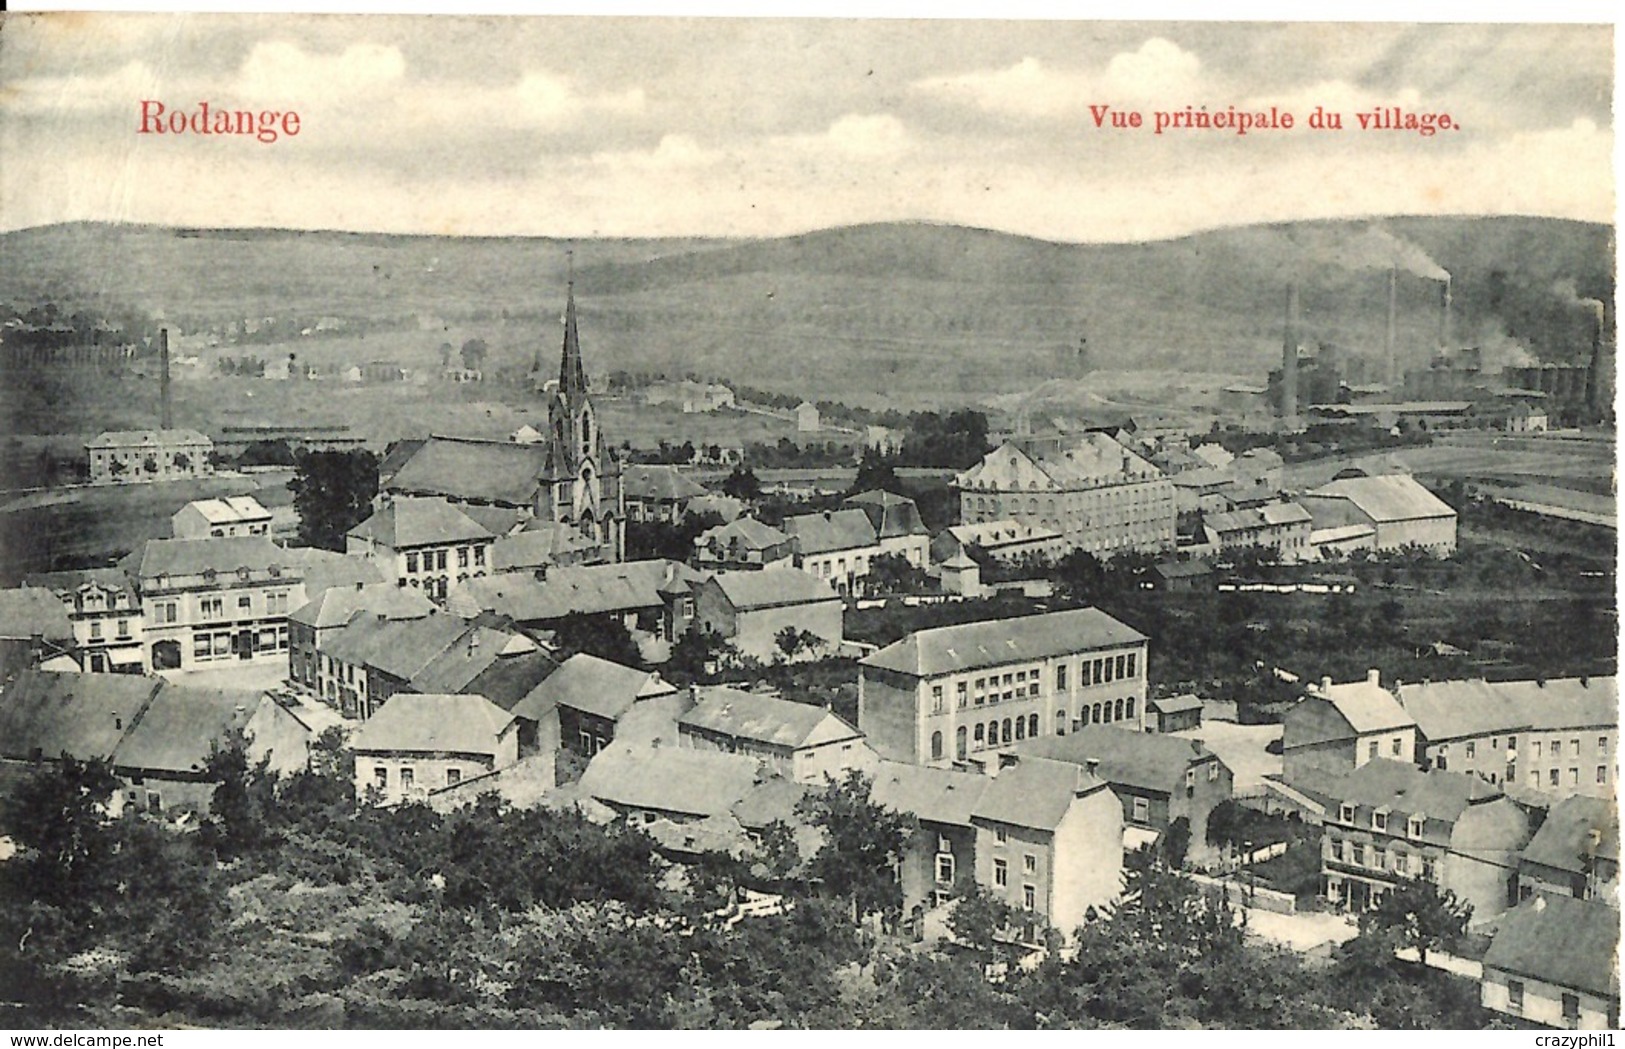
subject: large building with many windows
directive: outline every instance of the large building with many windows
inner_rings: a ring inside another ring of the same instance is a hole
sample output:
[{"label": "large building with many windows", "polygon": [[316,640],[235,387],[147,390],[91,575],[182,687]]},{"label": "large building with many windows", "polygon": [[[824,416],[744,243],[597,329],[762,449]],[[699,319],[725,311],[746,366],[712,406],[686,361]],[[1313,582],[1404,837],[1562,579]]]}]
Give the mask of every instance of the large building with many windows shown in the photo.
[{"label": "large building with many windows", "polygon": [[890,760],[942,766],[1034,736],[1060,735],[1087,725],[1114,725],[1136,731],[1145,730],[1147,637],[1096,608],[1086,608],[1024,617],[987,621],[918,631],[860,660],[859,726],[878,753]]},{"label": "large building with many windows", "polygon": [[1162,470],[1106,434],[1088,433],[1069,448],[1027,452],[1010,441],[985,456],[982,462],[955,477],[962,525],[1006,520],[1059,533],[1067,550],[1078,549],[1103,557],[1132,551],[1159,552],[1175,548],[1176,508],[1174,486]]},{"label": "large building with many windows", "polygon": [[289,648],[288,613],[307,602],[302,573],[294,559],[264,535],[222,538],[149,540],[122,562],[125,572],[135,580],[142,606],[148,665],[154,669],[177,668],[187,669],[228,661],[286,661]]},{"label": "large building with many windows", "polygon": [[487,575],[491,571],[494,534],[446,500],[427,498],[395,498],[346,533],[347,552],[376,562],[387,577],[402,587],[420,588],[429,599],[444,601],[451,586],[471,578]]}]

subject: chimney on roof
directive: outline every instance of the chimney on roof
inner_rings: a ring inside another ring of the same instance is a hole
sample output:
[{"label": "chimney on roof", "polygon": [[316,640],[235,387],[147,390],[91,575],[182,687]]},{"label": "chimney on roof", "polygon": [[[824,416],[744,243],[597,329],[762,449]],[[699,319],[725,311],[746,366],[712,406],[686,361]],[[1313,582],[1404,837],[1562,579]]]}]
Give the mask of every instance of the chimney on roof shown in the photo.
[{"label": "chimney on roof", "polygon": [[997,755],[999,769],[1007,768],[1016,766],[1019,762],[1019,756],[1013,753],[1006,753],[1002,752]]},{"label": "chimney on roof", "polygon": [[1380,670],[1377,668],[1372,668],[1368,670],[1367,681],[1369,685],[1376,687],[1380,687]]},{"label": "chimney on roof", "polygon": [[1100,762],[1098,758],[1087,758],[1085,761],[1085,771],[1092,776],[1097,776]]},{"label": "chimney on roof", "polygon": [[479,636],[477,630],[470,632],[469,636],[467,649],[469,656],[473,656],[479,648]]},{"label": "chimney on roof", "polygon": [[361,581],[356,581],[354,585],[355,585],[355,590],[358,592],[362,591],[364,587],[364,583]]},{"label": "chimney on roof", "polygon": [[122,716],[117,712],[113,712],[112,714],[115,730],[122,730]]},{"label": "chimney on roof", "polygon": [[1320,690],[1323,695],[1328,695],[1332,684],[1332,679],[1328,674],[1321,678]]}]

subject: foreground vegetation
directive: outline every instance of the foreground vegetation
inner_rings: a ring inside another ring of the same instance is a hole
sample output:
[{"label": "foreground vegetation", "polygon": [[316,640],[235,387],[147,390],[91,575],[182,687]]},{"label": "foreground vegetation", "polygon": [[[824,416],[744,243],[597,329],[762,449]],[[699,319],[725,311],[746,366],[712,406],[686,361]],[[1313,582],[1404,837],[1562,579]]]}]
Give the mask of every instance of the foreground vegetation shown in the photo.
[{"label": "foreground vegetation", "polygon": [[994,932],[1008,917],[979,897],[955,923],[964,946],[929,946],[892,932],[899,894],[884,862],[908,824],[867,807],[862,781],[836,785],[813,799],[806,816],[829,832],[820,853],[776,868],[789,905],[784,913],[728,922],[721,906],[747,871],[726,858],[675,868],[634,827],[594,825],[572,811],[515,811],[488,800],[445,816],[420,806],[357,811],[336,740],[327,738],[313,770],[278,782],[228,750],[213,761],[222,782],[210,816],[189,832],[141,819],[108,821],[92,802],[111,783],[106,767],[68,762],[42,769],[15,791],[5,826],[23,848],[0,868],[0,971],[17,1025],[305,1027],[892,1027],[896,1028],[1485,1026],[1474,984],[1393,959],[1394,937],[1373,924],[1341,959],[1322,965],[1251,940],[1226,904],[1156,866],[1131,871],[1125,903],[1083,929],[1076,953],[1051,951],[1038,966],[987,979],[983,967],[1002,953]]}]

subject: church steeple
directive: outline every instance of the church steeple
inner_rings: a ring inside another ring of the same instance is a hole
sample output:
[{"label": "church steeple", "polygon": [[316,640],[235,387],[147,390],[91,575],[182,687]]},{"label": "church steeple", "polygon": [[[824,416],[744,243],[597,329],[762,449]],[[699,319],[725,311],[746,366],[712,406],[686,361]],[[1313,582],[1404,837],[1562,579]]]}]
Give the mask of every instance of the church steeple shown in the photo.
[{"label": "church steeple", "polygon": [[565,316],[565,330],[559,377],[559,392],[572,407],[587,395],[587,380],[582,360],[577,323],[576,307],[573,296],[573,279],[567,286],[567,302]]}]

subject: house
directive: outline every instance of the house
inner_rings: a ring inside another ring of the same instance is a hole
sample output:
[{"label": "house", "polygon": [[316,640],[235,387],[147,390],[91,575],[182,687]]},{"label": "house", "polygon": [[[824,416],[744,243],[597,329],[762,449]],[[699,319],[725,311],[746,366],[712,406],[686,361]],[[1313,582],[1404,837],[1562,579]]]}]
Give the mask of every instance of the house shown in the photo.
[{"label": "house", "polygon": [[852,508],[813,514],[789,516],[784,519],[783,529],[794,541],[794,567],[825,581],[840,595],[856,594],[868,572],[872,561],[880,552],[876,534],[869,517],[863,510]]},{"label": "house", "polygon": [[767,662],[793,655],[781,646],[778,639],[783,631],[811,635],[817,643],[804,653],[808,656],[839,649],[843,640],[844,603],[825,581],[799,569],[784,567],[751,572],[721,572],[703,579],[694,588],[694,626],[699,629],[714,631],[741,653]]},{"label": "house", "polygon": [[538,444],[545,440],[545,435],[526,422],[519,427],[509,435],[509,440],[514,443],[529,445]]},{"label": "house", "polygon": [[399,586],[421,588],[430,599],[444,600],[451,584],[487,574],[491,570],[494,534],[443,499],[397,498],[388,502],[346,534],[346,553],[375,561]]},{"label": "house", "polygon": [[716,526],[701,533],[695,540],[694,566],[704,571],[749,570],[793,566],[795,547],[793,538],[785,532],[748,517],[741,517],[722,525]]},{"label": "house", "polygon": [[692,497],[687,504],[687,513],[694,516],[714,514],[724,523],[732,522],[743,514],[747,505],[744,501],[735,497],[707,491],[705,494]]},{"label": "house", "polygon": [[628,629],[670,642],[685,632],[695,613],[694,586],[701,574],[678,562],[655,559],[612,564],[559,567],[533,573],[515,572],[469,580],[452,588],[446,607],[471,618],[485,612],[506,618],[528,630],[548,630],[563,620],[579,616],[612,616],[620,619]]},{"label": "house", "polygon": [[1343,774],[1311,773],[1291,786],[1327,800],[1321,856],[1325,898],[1330,904],[1355,912],[1373,907],[1401,880],[1420,876],[1451,892],[1473,907],[1472,922],[1477,926],[1505,911],[1513,897],[1520,853],[1531,838],[1527,812],[1498,788],[1477,777],[1439,770],[1423,771],[1410,762],[1379,757]]},{"label": "house", "polygon": [[[655,717],[674,725],[688,698],[656,673],[625,666],[587,653],[578,653],[565,660],[558,668],[510,709],[531,727],[524,730],[524,742],[544,751],[566,749],[589,759],[618,739],[625,743],[631,741],[619,730],[634,708],[638,708],[638,718]],[[639,736],[635,741],[648,742]]]},{"label": "house", "polygon": [[0,757],[8,762],[23,763],[55,760],[65,753],[81,760],[108,759],[134,719],[165,684],[162,679],[145,675],[122,675],[24,670],[0,692]]},{"label": "house", "polygon": [[285,776],[306,768],[313,731],[301,719],[263,693],[248,690],[192,687],[164,683],[133,718],[111,754],[114,771],[122,782],[119,809],[127,807],[146,812],[209,812],[218,781],[205,771],[213,753],[241,739],[245,753],[252,766],[264,762],[269,771]]},{"label": "house", "polygon": [[305,604],[306,593],[302,575],[289,554],[263,535],[218,538],[149,540],[120,563],[126,574],[134,578],[141,599],[149,666],[155,669],[187,669],[227,661],[286,662],[289,645],[288,612]]},{"label": "house", "polygon": [[369,616],[390,621],[426,618],[436,610],[433,604],[419,589],[399,587],[395,582],[358,583],[351,586],[328,588],[289,614],[289,679],[294,683],[321,693],[318,670],[321,650],[326,642],[359,616]]},{"label": "house", "polygon": [[1357,524],[1326,528],[1312,528],[1309,540],[1311,560],[1343,560],[1357,552],[1376,552],[1376,530],[1372,525]]},{"label": "house", "polygon": [[318,678],[320,693],[349,717],[369,718],[397,692],[462,692],[494,666],[509,661],[523,661],[529,669],[519,676],[533,675],[537,682],[551,671],[551,661],[537,659],[538,645],[526,636],[439,613],[416,619],[393,620],[361,615],[337,632],[319,651]]},{"label": "house", "polygon": [[725,688],[703,689],[693,707],[676,719],[679,746],[744,754],[760,759],[777,774],[799,783],[818,785],[828,779],[838,779],[850,770],[868,770],[876,759],[857,730],[827,708]]},{"label": "house", "polygon": [[818,432],[821,428],[821,422],[819,410],[816,406],[804,400],[794,408],[794,413],[798,433],[809,433]]},{"label": "house", "polygon": [[[89,672],[143,673],[147,670],[140,599],[127,576],[117,569],[95,569],[79,571],[38,574],[25,577],[21,588],[0,591],[0,640],[18,650],[16,662],[26,665],[62,653],[72,653],[77,666]],[[8,658],[5,667],[10,668],[15,660]]]},{"label": "house", "polygon": [[387,805],[422,800],[432,791],[515,765],[519,758],[518,723],[514,715],[478,695],[460,695],[403,693],[394,697],[356,730],[350,741],[355,763],[356,797]]},{"label": "house", "polygon": [[1202,559],[1160,561],[1153,565],[1150,572],[1151,577],[1146,588],[1174,592],[1190,592],[1200,589],[1212,589],[1214,571],[1212,565]]},{"label": "house", "polygon": [[1415,762],[1417,723],[1390,691],[1381,687],[1379,671],[1372,669],[1363,681],[1334,685],[1328,677],[1283,714],[1283,777],[1290,785],[1314,770],[1337,773],[1349,771],[1377,758]]},{"label": "house", "polygon": [[1479,679],[1401,685],[1397,690],[1398,701],[1417,723],[1419,760],[1425,766],[1474,773],[1494,782],[1515,784],[1556,796],[1583,794],[1601,798],[1614,798],[1617,788],[1618,698],[1617,677],[1605,677],[1489,682]]},{"label": "house", "polygon": [[380,466],[380,491],[382,498],[393,499],[409,496],[442,499],[458,505],[468,504],[520,509],[533,514],[541,485],[541,477],[549,468],[550,446],[434,435],[422,440],[403,441],[391,446]]},{"label": "house", "polygon": [[1612,801],[1575,794],[1553,804],[1520,858],[1518,868],[1518,897],[1525,900],[1536,893],[1562,895],[1578,899],[1596,899],[1617,905],[1619,888],[1619,824],[1617,811]]},{"label": "house", "polygon": [[1619,912],[1602,902],[1557,896],[1537,895],[1524,901],[1502,918],[1482,962],[1481,1001],[1484,1008],[1554,1028],[1600,1030],[1619,1027]]},{"label": "house", "polygon": [[1009,563],[1029,558],[1051,560],[1063,555],[1068,547],[1060,533],[1052,529],[1020,522],[1012,518],[949,527],[932,539],[929,550],[932,560],[943,563],[974,548],[978,548],[997,561]]},{"label": "house", "polygon": [[1206,541],[1223,554],[1243,550],[1257,550],[1278,561],[1291,563],[1307,559],[1310,555],[1311,514],[1304,507],[1292,502],[1278,502],[1255,508],[1203,514],[1203,524]]},{"label": "house", "polygon": [[1102,909],[1116,900],[1121,890],[1122,809],[1106,782],[1075,764],[1013,754],[988,755],[983,764],[990,779],[972,810],[971,820],[976,832],[976,880],[986,891],[1019,911],[1031,915],[1071,938],[1091,909]]},{"label": "house", "polygon": [[1151,730],[1160,733],[1172,733],[1201,727],[1203,705],[1198,697],[1188,692],[1177,696],[1153,698],[1149,701]]},{"label": "house", "polygon": [[603,546],[588,539],[572,527],[533,520],[528,526],[511,535],[499,535],[492,544],[491,553],[494,574],[509,572],[531,572],[556,566],[571,566],[604,562]]},{"label": "house", "polygon": [[368,585],[387,581],[378,565],[364,558],[318,548],[293,546],[284,549],[291,567],[300,573],[305,583],[307,601],[313,599],[326,590],[335,587],[352,587],[359,583]]},{"label": "house", "polygon": [[677,406],[684,414],[705,413],[735,406],[735,396],[732,390],[725,385],[684,380],[675,382],[662,382],[651,384],[642,391],[643,401],[650,406],[669,405]]},{"label": "house", "polygon": [[210,439],[194,430],[183,428],[104,432],[86,444],[91,483],[136,483],[212,475],[213,469],[210,459],[214,446]]},{"label": "house", "polygon": [[1374,528],[1373,548],[1379,553],[1397,551],[1414,545],[1442,557],[1451,555],[1456,549],[1457,512],[1407,474],[1382,475],[1344,478],[1302,493],[1301,502],[1312,516],[1315,530],[1361,525]]},{"label": "house", "polygon": [[885,759],[940,765],[1033,736],[1061,734],[1091,724],[1110,724],[1143,732],[1145,721],[1147,637],[1096,608],[1087,608],[917,631],[859,661],[859,729]]},{"label": "house", "polygon": [[1222,469],[1230,466],[1235,460],[1235,455],[1218,443],[1209,443],[1200,445],[1190,449],[1190,453],[1209,467]]},{"label": "house", "polygon": [[1133,846],[1161,835],[1173,823],[1184,820],[1192,850],[1205,851],[1208,820],[1213,808],[1233,797],[1234,775],[1230,768],[1199,741],[1151,733],[1129,733],[1107,726],[1089,726],[1063,736],[1044,736],[1015,745],[1014,752],[1025,757],[1037,757],[1079,765],[1106,782],[1122,805],[1124,826],[1146,833],[1131,835],[1124,845]]},{"label": "house", "polygon": [[271,526],[271,514],[253,497],[247,495],[197,500],[187,503],[171,517],[173,537],[186,539],[248,535],[269,535]]},{"label": "house", "polygon": [[919,822],[919,831],[910,840],[898,868],[906,912],[916,913],[941,907],[969,892],[978,883],[977,830],[971,818],[989,779],[978,771],[928,767],[905,762],[881,761],[873,772],[870,801],[895,812],[912,814]]},{"label": "house", "polygon": [[975,597],[981,594],[980,565],[961,550],[953,554],[937,568],[940,588],[945,593],[961,595],[967,597]]},{"label": "house", "polygon": [[689,500],[706,494],[706,489],[684,475],[671,465],[627,465],[622,468],[622,481],[628,521],[660,521],[675,525],[685,517]]},{"label": "house", "polygon": [[959,493],[960,523],[972,524],[1009,519],[1061,533],[1065,550],[1081,549],[1101,557],[1128,551],[1158,552],[1174,548],[1176,515],[1173,485],[1160,469],[1105,433],[1084,433],[1068,448],[1030,454],[1009,441],[986,455],[980,463],[955,477],[952,487]]},{"label": "house", "polygon": [[845,500],[844,506],[861,510],[869,517],[879,554],[901,556],[914,568],[925,569],[929,563],[930,537],[914,500],[882,489],[853,494]]},{"label": "house", "polygon": [[733,807],[771,776],[759,760],[744,755],[663,745],[647,746],[615,744],[597,753],[577,784],[580,793],[612,808],[634,824],[651,824],[661,818],[684,824],[729,815]]}]

